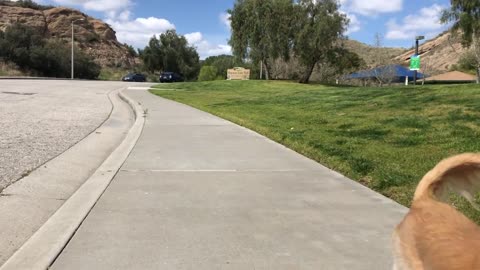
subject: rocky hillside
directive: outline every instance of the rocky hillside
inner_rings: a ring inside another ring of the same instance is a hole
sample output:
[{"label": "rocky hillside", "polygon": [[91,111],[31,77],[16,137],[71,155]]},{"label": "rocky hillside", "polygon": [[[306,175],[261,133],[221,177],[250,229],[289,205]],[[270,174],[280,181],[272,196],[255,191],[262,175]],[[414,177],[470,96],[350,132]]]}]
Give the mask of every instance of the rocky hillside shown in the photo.
[{"label": "rocky hillside", "polygon": [[61,7],[45,7],[36,5],[32,7],[20,7],[17,3],[8,1],[0,1],[0,30],[4,30],[9,25],[15,23],[25,24],[36,28],[44,34],[48,38],[58,38],[63,39],[69,42],[71,38],[71,21],[80,20],[75,23],[75,39],[77,46],[81,48],[84,52],[93,57],[97,63],[104,67],[119,67],[128,68],[135,64],[136,59],[129,53],[127,47],[118,42],[116,38],[115,31],[107,24],[97,19],[91,17],[77,10]]},{"label": "rocky hillside", "polygon": [[[431,75],[442,73],[449,70],[452,65],[456,64],[461,56],[466,50],[461,44],[459,35],[454,36],[449,32],[444,32],[435,38],[422,43],[419,47],[419,53],[422,59],[422,65],[425,69],[424,72]],[[416,51],[412,49],[396,57],[395,60],[396,60],[403,64],[408,65],[411,57]]]},{"label": "rocky hillside", "polygon": [[[358,41],[354,40],[346,40],[344,44],[346,48],[358,54],[362,58],[363,58],[368,67],[375,67],[379,65],[383,65],[386,63],[380,63],[380,59],[392,59],[405,52],[407,50],[403,48],[394,48],[382,47],[380,48],[368,45]],[[384,57],[378,57],[379,55]]]},{"label": "rocky hillside", "polygon": [[[459,35],[454,36],[448,31],[441,34],[435,38],[421,43],[419,47],[419,53],[422,58],[422,68],[424,68],[423,72],[432,75],[443,73],[449,70],[453,64],[457,64],[460,57],[466,50],[466,49],[462,47]],[[344,43],[346,47],[360,56],[365,60],[367,66],[372,67],[385,64],[378,61],[381,60],[375,55],[384,55],[384,59],[391,59],[391,63],[398,63],[409,67],[410,58],[415,52],[414,48],[412,49],[396,48],[378,48],[353,40],[348,40]]]}]

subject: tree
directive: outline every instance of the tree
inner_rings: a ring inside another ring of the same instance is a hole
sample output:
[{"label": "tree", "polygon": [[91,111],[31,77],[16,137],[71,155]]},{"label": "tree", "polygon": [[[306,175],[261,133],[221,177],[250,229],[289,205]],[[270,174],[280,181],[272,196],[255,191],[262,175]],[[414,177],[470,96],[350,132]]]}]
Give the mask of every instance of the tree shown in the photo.
[{"label": "tree", "polygon": [[480,82],[480,36],[478,36],[472,41],[472,45],[470,49],[470,52],[473,57],[474,57],[475,63],[475,68],[477,76],[477,80],[476,81],[478,85]]},{"label": "tree", "polygon": [[158,40],[155,35],[150,39],[149,44],[144,50],[142,50],[140,55],[147,69],[152,72],[159,71],[169,71],[179,73],[183,75],[188,80],[196,79],[199,71],[199,56],[195,48],[189,45],[185,37],[177,35],[176,30],[167,30],[167,32],[161,34]]},{"label": "tree", "polygon": [[480,0],[451,0],[451,8],[443,11],[441,19],[442,23],[448,23],[453,22],[452,32],[455,34],[460,30],[462,31],[462,43],[465,47],[469,47],[475,57],[477,78],[477,83],[480,83]]},{"label": "tree", "polygon": [[426,81],[427,76],[431,76],[433,74],[429,74],[434,70],[434,65],[433,67],[434,62],[434,58],[432,57],[423,57],[420,70],[423,74],[422,85],[424,85]]},{"label": "tree", "polygon": [[231,38],[229,43],[232,47],[233,53],[239,60],[249,59],[254,63],[260,63],[265,66],[267,78],[270,78],[270,66],[271,62],[281,57],[287,61],[290,56],[292,29],[293,15],[292,17],[293,0],[237,0],[234,5],[233,9],[228,11],[230,15],[232,32]]},{"label": "tree", "polygon": [[17,64],[20,68],[24,69],[30,67],[30,58],[29,54],[31,48],[43,46],[45,42],[43,36],[36,29],[22,24],[16,23],[7,27],[3,36],[3,49],[1,53],[5,60],[13,62]]},{"label": "tree", "polygon": [[471,71],[476,69],[476,57],[474,53],[470,50],[468,50],[460,56],[460,58],[455,66],[458,70],[463,71],[471,72]]},{"label": "tree", "polygon": [[201,68],[200,73],[198,79],[198,81],[212,81],[216,79],[217,77],[217,68],[213,66],[207,66],[205,65]]},{"label": "tree", "polygon": [[339,12],[339,4],[334,0],[300,0],[296,6],[294,13],[296,16],[297,29],[295,29],[294,50],[295,54],[299,59],[300,63],[304,65],[305,69],[304,73],[300,80],[300,83],[308,83],[315,66],[319,63],[327,61],[329,56],[338,46],[338,42],[345,32],[348,21],[345,15]]},{"label": "tree", "polygon": [[376,65],[373,73],[380,87],[386,84],[390,85],[395,78],[396,74],[395,68],[393,64],[394,64],[387,51],[382,49],[383,45],[383,36],[378,32],[374,34],[374,42],[373,46],[377,48],[376,52],[374,56]]},{"label": "tree", "polygon": [[156,71],[160,71],[164,69],[163,56],[163,50],[159,40],[156,36],[154,36],[149,40],[149,45],[144,48],[145,49],[140,51],[140,56],[143,61],[145,66],[147,70],[153,73]]},{"label": "tree", "polygon": [[227,70],[232,68],[236,66],[241,66],[244,64],[241,62],[236,60],[234,56],[228,55],[220,55],[218,56],[212,56],[208,57],[203,61],[202,65],[205,66],[212,66],[216,68],[217,70],[216,77],[220,77],[224,79],[226,79],[227,75]]},{"label": "tree", "polygon": [[124,45],[127,49],[130,56],[134,57],[138,57],[139,56],[138,53],[133,46],[126,43],[124,43]]},{"label": "tree", "polygon": [[343,47],[338,47],[333,49],[329,55],[330,58],[328,62],[330,63],[334,63],[335,71],[336,69],[335,75],[348,73],[357,70],[361,68],[366,67],[366,63],[358,54],[347,49]]},{"label": "tree", "polygon": [[0,29],[0,58],[3,58],[5,53],[7,49],[7,41],[6,43],[4,36],[5,38],[5,36],[4,32]]}]

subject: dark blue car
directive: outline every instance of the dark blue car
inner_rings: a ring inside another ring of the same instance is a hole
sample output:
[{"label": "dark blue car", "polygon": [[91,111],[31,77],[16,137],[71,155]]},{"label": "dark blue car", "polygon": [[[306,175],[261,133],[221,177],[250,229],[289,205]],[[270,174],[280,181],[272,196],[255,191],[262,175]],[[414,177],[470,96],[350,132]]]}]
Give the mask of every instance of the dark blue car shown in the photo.
[{"label": "dark blue car", "polygon": [[145,75],[137,73],[130,73],[122,78],[122,81],[140,82],[146,82],[146,78]]},{"label": "dark blue car", "polygon": [[183,77],[181,75],[174,72],[162,72],[159,78],[159,80],[161,83],[168,82],[179,82],[183,81]]}]

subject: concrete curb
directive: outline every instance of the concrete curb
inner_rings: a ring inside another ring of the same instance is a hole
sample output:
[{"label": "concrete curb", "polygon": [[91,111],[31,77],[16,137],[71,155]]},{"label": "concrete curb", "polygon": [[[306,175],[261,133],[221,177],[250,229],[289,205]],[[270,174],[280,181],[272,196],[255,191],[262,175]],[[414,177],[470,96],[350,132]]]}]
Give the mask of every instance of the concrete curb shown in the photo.
[{"label": "concrete curb", "polygon": [[142,133],[145,120],[141,106],[119,91],[119,96],[131,106],[135,115],[135,121],[129,132],[123,141],[102,164],[95,172],[57,211],[13,256],[8,259],[4,265],[0,267],[0,270],[41,269],[48,269],[62,251],[83,221],[97,202],[129,155]]}]

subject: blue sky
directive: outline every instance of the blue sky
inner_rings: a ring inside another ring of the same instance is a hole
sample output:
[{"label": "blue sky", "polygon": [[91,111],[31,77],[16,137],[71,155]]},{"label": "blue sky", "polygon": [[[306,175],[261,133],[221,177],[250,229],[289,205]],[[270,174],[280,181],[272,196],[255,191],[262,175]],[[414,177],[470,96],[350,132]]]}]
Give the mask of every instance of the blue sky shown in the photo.
[{"label": "blue sky", "polygon": [[[197,47],[201,58],[224,53],[230,53],[230,48],[227,44],[230,32],[226,10],[233,7],[234,0],[155,0],[37,0],[36,2],[77,8],[94,17],[105,20],[116,30],[118,40],[142,49],[147,43],[150,37],[157,35],[169,29],[175,29],[180,34],[185,35],[191,44]],[[351,21],[348,32],[349,38],[373,45],[375,32],[383,35],[383,45],[394,47],[413,47],[413,37],[417,35],[424,35],[428,38],[432,38],[446,29],[446,25],[441,25],[438,20],[440,10],[449,6],[449,0],[338,0],[341,4],[341,10],[348,15]]]}]

